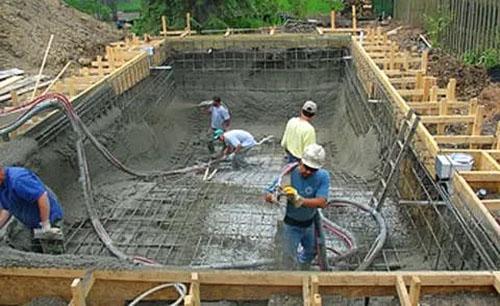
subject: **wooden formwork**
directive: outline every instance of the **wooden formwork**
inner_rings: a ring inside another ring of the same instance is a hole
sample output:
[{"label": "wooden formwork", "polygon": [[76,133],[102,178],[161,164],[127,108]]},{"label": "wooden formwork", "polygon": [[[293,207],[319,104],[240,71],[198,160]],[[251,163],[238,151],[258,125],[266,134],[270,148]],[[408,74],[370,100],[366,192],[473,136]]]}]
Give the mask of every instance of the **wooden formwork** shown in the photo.
[{"label": "wooden formwork", "polygon": [[[0,295],[0,304],[12,305],[26,303],[37,297],[54,296],[70,301],[70,305],[80,306],[85,305],[124,305],[126,301],[130,301],[145,291],[159,285],[167,283],[183,283],[189,287],[184,305],[200,305],[200,301],[233,300],[237,301],[250,300],[266,300],[277,294],[303,296],[304,305],[319,306],[324,295],[340,295],[346,297],[398,296],[402,305],[418,305],[420,298],[425,295],[436,294],[450,294],[458,292],[498,293],[500,289],[500,274],[496,272],[430,272],[422,271],[400,272],[307,272],[273,271],[196,271],[152,269],[142,269],[114,271],[107,270],[50,269],[0,268],[0,291],[10,293]],[[145,300],[172,300],[177,298],[177,294],[171,287],[148,296]]]},{"label": "wooden formwork", "polygon": [[[460,197],[474,215],[487,229],[496,243],[500,246],[500,226],[493,215],[500,209],[500,122],[494,135],[481,135],[483,121],[484,107],[478,105],[477,98],[470,101],[459,101],[456,96],[456,80],[451,78],[446,88],[438,88],[435,77],[427,75],[428,55],[426,51],[419,55],[412,55],[407,52],[401,52],[396,44],[388,39],[387,34],[378,29],[368,29],[363,37],[359,36],[352,36],[352,52],[357,64],[361,69],[358,74],[368,94],[373,88],[373,80],[369,78],[373,76],[390,96],[399,119],[413,108],[421,117],[421,122],[417,129],[415,144],[429,172],[435,175],[435,159],[438,154],[446,154],[458,152],[470,154],[474,157],[475,163],[472,171],[460,171],[455,173],[452,179],[454,196]],[[496,198],[484,200],[478,198],[476,191],[483,188]],[[461,134],[449,135],[445,133],[447,126],[458,126]],[[462,148],[450,150],[449,145]]]}]

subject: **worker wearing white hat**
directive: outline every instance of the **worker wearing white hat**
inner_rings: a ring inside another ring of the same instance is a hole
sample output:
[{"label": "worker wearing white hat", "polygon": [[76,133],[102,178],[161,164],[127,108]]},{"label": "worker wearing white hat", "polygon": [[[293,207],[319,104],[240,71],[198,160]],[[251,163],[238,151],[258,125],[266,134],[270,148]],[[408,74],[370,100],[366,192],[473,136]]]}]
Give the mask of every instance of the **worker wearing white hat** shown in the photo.
[{"label": "worker wearing white hat", "polygon": [[290,119],[287,124],[282,139],[281,144],[287,154],[288,162],[294,162],[300,160],[306,146],[316,143],[316,135],[314,127],[310,124],[317,111],[317,106],[315,102],[309,100],[304,103],[301,109],[299,117],[295,117]]},{"label": "worker wearing white hat", "polygon": [[[266,202],[277,202],[275,194],[277,192],[286,195],[287,199],[286,213],[284,220],[284,253],[285,265],[288,267],[293,267],[297,265],[307,269],[313,259],[316,255],[316,242],[314,222],[317,213],[317,209],[326,207],[329,191],[330,178],[328,172],[322,168],[325,158],[325,151],[322,146],[315,144],[311,144],[306,147],[304,151],[300,162],[288,166],[285,174],[289,180],[289,185],[284,182],[284,178],[277,178],[268,189],[267,187]],[[302,245],[302,252],[298,253],[298,246]]]}]

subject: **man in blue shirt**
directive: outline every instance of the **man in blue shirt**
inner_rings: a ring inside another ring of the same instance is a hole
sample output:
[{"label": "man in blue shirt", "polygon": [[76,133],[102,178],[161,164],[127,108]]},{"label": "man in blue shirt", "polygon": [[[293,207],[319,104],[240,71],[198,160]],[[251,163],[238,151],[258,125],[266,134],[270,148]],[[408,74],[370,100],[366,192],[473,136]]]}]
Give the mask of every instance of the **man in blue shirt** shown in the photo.
[{"label": "man in blue shirt", "polygon": [[[310,144],[305,149],[301,161],[294,164],[289,164],[282,176],[275,180],[271,186],[266,189],[266,202],[276,203],[277,199],[274,193],[284,194],[287,198],[286,214],[284,221],[284,238],[285,264],[289,267],[301,266],[303,269],[307,269],[316,255],[316,242],[314,220],[317,213],[317,208],[326,208],[329,192],[330,178],[328,172],[321,168],[325,159],[325,152],[322,146],[315,144]],[[297,249],[300,244],[303,249],[299,255]],[[284,181],[289,179],[289,183]]]},{"label": "man in blue shirt", "polygon": [[[221,98],[217,96],[215,96],[209,106],[206,110],[211,115],[210,126],[210,138],[208,143],[208,147],[211,154],[215,152],[214,145],[212,137],[214,132],[219,129],[226,131],[229,127],[231,120],[230,112],[226,106],[222,105]],[[203,101],[199,106],[206,106]]]},{"label": "man in blue shirt", "polygon": [[223,151],[223,159],[227,158],[231,160],[233,168],[236,169],[242,168],[248,166],[248,164],[245,160],[245,157],[249,150],[257,144],[254,138],[249,132],[242,130],[237,129],[225,132],[221,129],[219,129],[214,132],[214,139],[224,142],[226,147]]},{"label": "man in blue shirt", "polygon": [[[62,221],[63,214],[61,206],[52,191],[45,186],[35,173],[25,168],[17,167],[0,167],[0,228],[3,228],[12,215],[28,229],[34,232],[34,236],[35,240],[62,240],[62,232],[60,228]],[[48,245],[49,252],[54,253],[62,253],[61,247],[53,247],[50,243],[46,244],[42,243],[42,247]],[[35,241],[36,244],[41,241]]]}]

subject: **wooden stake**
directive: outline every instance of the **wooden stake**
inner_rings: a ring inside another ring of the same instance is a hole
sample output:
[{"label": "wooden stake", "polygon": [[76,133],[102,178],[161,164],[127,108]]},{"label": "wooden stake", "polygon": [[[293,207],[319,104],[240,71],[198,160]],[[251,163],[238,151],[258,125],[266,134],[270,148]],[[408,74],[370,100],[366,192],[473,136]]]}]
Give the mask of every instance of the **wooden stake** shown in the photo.
[{"label": "wooden stake", "polygon": [[16,91],[14,90],[15,91],[11,91],[10,94],[11,98],[11,102],[13,106],[18,106],[19,102],[19,99]]},{"label": "wooden stake", "polygon": [[31,98],[32,99],[35,97],[36,91],[38,87],[46,61],[54,36],[55,35],[51,34],[48,45],[47,46],[43,59],[42,64],[40,68],[38,76]]},{"label": "wooden stake", "polygon": [[166,16],[162,16],[161,18],[162,24],[162,32],[160,34],[164,35],[162,36],[167,36],[167,23]]},{"label": "wooden stake", "polygon": [[189,36],[191,33],[191,26],[190,17],[190,13],[188,13],[190,12],[186,13],[186,29],[185,29],[188,33]]},{"label": "wooden stake", "polygon": [[79,278],[75,278],[77,279],[74,279],[71,285],[72,298],[71,305],[76,306],[85,306],[86,304],[84,292],[81,279]]},{"label": "wooden stake", "polygon": [[335,19],[336,15],[335,17],[336,12],[332,10],[330,15],[331,23],[331,31],[333,32],[335,29]]},{"label": "wooden stake", "polygon": [[448,101],[452,102],[456,101],[456,79],[452,78],[451,78],[448,83],[447,88],[447,92],[446,97]]},{"label": "wooden stake", "polygon": [[[439,115],[442,116],[447,115],[447,100],[445,99],[441,99],[438,103],[439,111]],[[440,135],[444,135],[445,129],[445,124],[438,124],[437,129],[437,134]]]},{"label": "wooden stake", "polygon": [[70,60],[63,68],[58,74],[54,80],[52,80],[52,81],[49,85],[44,91],[42,94],[43,95],[45,95],[59,79],[64,73],[66,70],[70,65],[73,61]]},{"label": "wooden stake", "polygon": [[428,50],[424,50],[422,54],[422,58],[421,69],[423,70],[424,76],[427,72],[428,64],[428,56],[429,52]]},{"label": "wooden stake", "polygon": [[97,56],[98,74],[100,76],[104,76],[104,73],[102,63],[102,56]]},{"label": "wooden stake", "polygon": [[422,71],[418,71],[416,75],[416,78],[415,89],[422,89],[423,87],[423,75]]},{"label": "wooden stake", "polygon": [[352,9],[352,29],[354,33],[357,29],[357,23],[356,12],[356,8],[353,4]]},{"label": "wooden stake", "polygon": [[191,283],[189,295],[192,296],[193,300],[192,299],[193,304],[191,305],[195,306],[199,306],[201,305],[200,294],[200,286],[199,277],[198,273],[195,272],[191,274]]},{"label": "wooden stake", "polygon": [[396,287],[400,302],[401,305],[404,306],[409,306],[411,305],[410,298],[407,291],[406,286],[402,277],[403,276],[397,276],[396,279]]},{"label": "wooden stake", "polygon": [[418,306],[420,297],[421,281],[419,277],[413,276],[411,279],[409,294],[410,302],[412,306]]},{"label": "wooden stake", "polygon": [[480,135],[481,133],[481,132],[483,121],[484,106],[483,105],[479,105],[481,106],[478,106],[475,115],[474,125],[472,135]]},{"label": "wooden stake", "polygon": [[500,122],[497,123],[496,134],[496,144],[494,149],[499,150],[500,150]]}]

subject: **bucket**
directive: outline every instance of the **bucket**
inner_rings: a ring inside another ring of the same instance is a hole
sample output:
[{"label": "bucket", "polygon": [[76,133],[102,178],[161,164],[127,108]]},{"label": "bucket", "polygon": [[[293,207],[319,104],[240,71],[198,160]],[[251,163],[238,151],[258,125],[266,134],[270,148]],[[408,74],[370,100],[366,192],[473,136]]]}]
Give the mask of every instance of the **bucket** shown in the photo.
[{"label": "bucket", "polygon": [[464,153],[454,153],[448,156],[451,160],[454,168],[458,171],[471,171],[474,163],[474,159],[472,155]]}]

